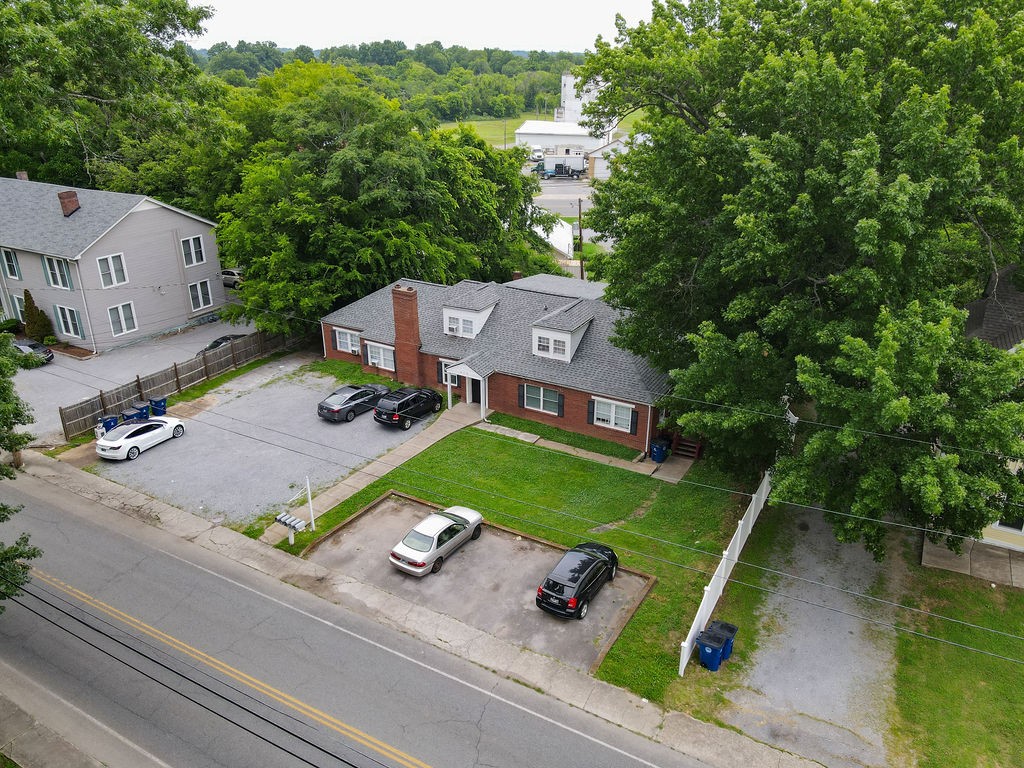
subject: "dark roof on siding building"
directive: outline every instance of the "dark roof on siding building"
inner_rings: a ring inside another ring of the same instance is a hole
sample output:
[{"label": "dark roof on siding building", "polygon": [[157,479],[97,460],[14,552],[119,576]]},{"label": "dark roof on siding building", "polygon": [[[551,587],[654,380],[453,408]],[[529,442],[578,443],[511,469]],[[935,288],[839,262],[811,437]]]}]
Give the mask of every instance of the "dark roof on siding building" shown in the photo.
[{"label": "dark roof on siding building", "polygon": [[[422,352],[468,365],[482,377],[496,372],[532,381],[579,390],[636,403],[653,404],[668,388],[668,377],[650,366],[644,359],[613,345],[610,340],[618,312],[593,295],[597,288],[580,280],[547,275],[499,284],[464,280],[453,287],[413,280],[400,280],[321,318],[323,323],[358,332],[363,339],[389,345],[395,344],[394,316],[391,291],[394,284],[416,288]],[[588,325],[571,361],[556,360],[532,354],[532,329],[534,325],[572,331],[584,324]],[[483,329],[473,339],[446,335],[443,323],[443,307],[466,309],[467,296],[489,297],[474,305],[481,309],[494,306]],[[579,297],[580,292],[592,298]]]}]

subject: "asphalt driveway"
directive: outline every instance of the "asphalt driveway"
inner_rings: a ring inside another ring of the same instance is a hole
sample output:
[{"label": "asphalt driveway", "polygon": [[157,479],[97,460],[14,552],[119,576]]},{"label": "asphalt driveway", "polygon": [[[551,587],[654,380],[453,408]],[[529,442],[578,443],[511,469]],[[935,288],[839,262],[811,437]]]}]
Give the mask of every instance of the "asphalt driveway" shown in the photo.
[{"label": "asphalt driveway", "polygon": [[333,423],[318,418],[316,404],[339,385],[333,378],[298,370],[305,364],[319,358],[315,353],[295,353],[240,376],[193,403],[182,403],[171,408],[171,413],[186,420],[186,435],[150,449],[134,461],[109,462],[96,459],[93,470],[101,476],[215,522],[241,522],[269,512],[285,511],[291,498],[305,491],[307,476],[314,496],[321,489],[335,484],[353,471],[417,433],[431,418],[417,424],[408,432],[378,424],[368,412],[351,422]]},{"label": "asphalt driveway", "polygon": [[415,523],[433,511],[433,507],[405,497],[389,495],[333,532],[308,554],[307,559],[363,583],[371,584],[408,602],[451,617],[501,639],[557,659],[586,672],[598,664],[650,587],[650,578],[621,568],[615,580],[605,585],[591,604],[587,617],[582,621],[562,619],[543,612],[534,603],[537,587],[564,551],[557,547],[486,523],[480,538],[466,543],[446,561],[441,572],[418,578],[401,572],[388,563],[388,551]]}]

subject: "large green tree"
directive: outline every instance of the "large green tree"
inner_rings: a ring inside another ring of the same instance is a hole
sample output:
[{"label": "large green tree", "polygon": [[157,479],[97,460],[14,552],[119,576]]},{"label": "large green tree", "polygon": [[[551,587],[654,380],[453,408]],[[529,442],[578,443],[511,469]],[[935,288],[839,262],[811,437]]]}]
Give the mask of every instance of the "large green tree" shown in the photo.
[{"label": "large green tree", "polygon": [[115,154],[124,136],[147,135],[166,123],[184,119],[201,83],[186,46],[174,40],[187,34],[199,35],[202,22],[212,14],[206,7],[191,7],[186,0],[16,0],[0,4],[0,173],[10,176],[17,170],[28,170],[31,179],[69,184],[88,184],[92,163]]},{"label": "large green tree", "polygon": [[241,174],[238,190],[222,197],[218,240],[223,260],[247,269],[239,306],[227,309],[232,315],[249,317],[262,329],[307,333],[325,313],[402,277],[448,282],[466,278],[505,280],[516,270],[530,273],[558,266],[537,256],[532,226],[544,220],[531,203],[536,181],[521,173],[522,153],[496,151],[468,129],[442,131],[357,82],[342,66],[295,62],[238,94],[227,110],[249,133],[237,159]]},{"label": "large green tree", "polygon": [[[590,118],[600,124],[641,109],[646,117],[612,178],[595,191],[591,224],[615,242],[614,255],[601,264],[611,302],[630,311],[619,327],[620,343],[674,372],[676,386],[668,404],[682,428],[704,433],[719,453],[768,465],[791,448],[784,403],[813,403],[822,396],[805,366],[840,359],[852,339],[871,346],[887,312],[899,316],[914,304],[951,311],[978,297],[989,273],[1019,258],[1024,184],[1024,61],[1018,3],[932,0],[803,1],[655,2],[651,21],[631,28],[620,21],[615,45],[601,40],[578,73],[590,84],[604,86]],[[974,447],[961,439],[994,408],[1016,424],[1017,390],[994,380],[1006,354],[988,349],[991,364],[977,368],[975,396],[958,399],[956,428],[930,421],[879,421],[873,401],[854,398],[822,408],[837,423],[877,424],[886,450],[833,452],[843,474],[812,475],[831,463],[810,456],[824,438],[798,435],[797,460],[779,463],[776,480],[791,501],[850,509],[869,520],[894,517],[955,534],[974,534],[1003,513],[998,491],[967,503],[956,493],[930,504],[911,489],[888,495],[865,490],[881,470],[910,484],[913,473],[880,468],[884,453],[913,451],[897,438],[909,432],[942,450],[915,459],[982,472],[965,454]],[[951,340],[937,351],[911,345],[899,363],[955,372],[975,365],[982,352],[964,342],[964,323],[950,321]],[[1016,494],[1016,478],[1001,466],[1021,452],[1016,435],[1001,430],[990,435],[984,449],[1001,458],[983,472],[1006,495]],[[878,553],[879,527],[863,520],[843,535],[862,536]],[[940,376],[929,381],[937,397],[952,383]],[[891,394],[937,403],[918,390]]]},{"label": "large green tree", "polygon": [[[28,407],[18,396],[13,383],[13,377],[16,372],[20,355],[12,345],[13,337],[9,334],[0,333],[0,454],[16,455],[33,439],[30,434],[16,431],[17,427],[31,423],[32,419]],[[30,544],[28,534],[21,533],[10,546],[0,538],[0,601],[15,596],[30,577],[30,567],[26,561],[39,557],[42,551]],[[20,509],[0,501],[0,524],[6,523]],[[0,460],[0,479],[12,479],[15,472],[10,464]],[[5,609],[0,603],[0,614]]]}]

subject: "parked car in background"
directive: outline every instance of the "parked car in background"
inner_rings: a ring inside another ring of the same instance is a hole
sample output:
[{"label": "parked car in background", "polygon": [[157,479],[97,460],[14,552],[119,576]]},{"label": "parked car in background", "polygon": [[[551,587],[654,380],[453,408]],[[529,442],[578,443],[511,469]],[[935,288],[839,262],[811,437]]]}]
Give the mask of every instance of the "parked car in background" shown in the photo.
[{"label": "parked car in background", "polygon": [[613,580],[617,572],[618,558],[611,548],[597,542],[586,542],[578,545],[567,551],[537,589],[536,605],[543,610],[560,617],[582,619],[587,615],[589,604],[606,582]]},{"label": "parked car in background", "polygon": [[15,349],[24,354],[34,355],[42,359],[44,363],[51,362],[54,358],[53,352],[46,346],[34,340],[18,340],[12,343]]},{"label": "parked car in background", "polygon": [[234,268],[228,269],[226,268],[221,271],[223,286],[235,289],[239,288],[244,279],[244,275],[242,269]]},{"label": "parked car in background", "polygon": [[379,423],[399,426],[404,430],[409,430],[414,422],[431,412],[440,412],[442,405],[442,396],[437,392],[428,388],[417,388],[405,387],[394,391],[380,399],[374,410],[374,419]]},{"label": "parked car in background", "polygon": [[246,334],[229,334],[217,338],[211,341],[196,354],[196,358],[200,356],[205,352],[213,350],[230,343],[238,339],[244,338]]},{"label": "parked car in background", "polygon": [[185,433],[183,420],[169,416],[162,416],[143,420],[126,421],[106,432],[96,441],[96,454],[102,458],[116,460],[133,460],[146,450],[167,440],[180,437]]},{"label": "parked car in background", "polygon": [[381,398],[391,392],[389,387],[379,384],[367,384],[355,385],[351,384],[339,388],[318,404],[317,411],[319,417],[333,422],[352,421],[356,415],[373,409]]},{"label": "parked car in background", "polygon": [[440,571],[445,560],[467,541],[479,538],[482,527],[482,517],[480,513],[467,507],[454,506],[430,515],[415,525],[391,551],[389,557],[390,562],[397,568],[412,575],[419,576]]}]

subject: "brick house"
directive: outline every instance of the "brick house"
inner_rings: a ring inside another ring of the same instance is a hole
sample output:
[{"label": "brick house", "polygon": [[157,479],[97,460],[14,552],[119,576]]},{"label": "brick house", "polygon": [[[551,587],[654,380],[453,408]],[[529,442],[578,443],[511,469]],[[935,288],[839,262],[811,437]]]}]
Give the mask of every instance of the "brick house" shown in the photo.
[{"label": "brick house", "polygon": [[648,451],[658,429],[657,399],[669,389],[668,376],[652,368],[646,361],[610,343],[617,312],[601,300],[605,285],[549,275],[537,275],[501,284],[465,280],[452,286],[403,279],[329,314],[321,320],[325,358],[360,362],[365,371],[386,375],[412,385],[433,387],[479,405],[482,417],[490,409],[626,445],[640,452]]}]

